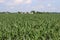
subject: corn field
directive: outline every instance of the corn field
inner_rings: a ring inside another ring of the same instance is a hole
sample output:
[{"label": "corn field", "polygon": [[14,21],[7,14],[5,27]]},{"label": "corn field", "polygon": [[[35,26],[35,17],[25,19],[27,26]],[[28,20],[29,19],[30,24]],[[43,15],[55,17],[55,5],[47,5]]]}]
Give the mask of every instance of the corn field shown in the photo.
[{"label": "corn field", "polygon": [[60,14],[0,14],[0,40],[60,40]]}]

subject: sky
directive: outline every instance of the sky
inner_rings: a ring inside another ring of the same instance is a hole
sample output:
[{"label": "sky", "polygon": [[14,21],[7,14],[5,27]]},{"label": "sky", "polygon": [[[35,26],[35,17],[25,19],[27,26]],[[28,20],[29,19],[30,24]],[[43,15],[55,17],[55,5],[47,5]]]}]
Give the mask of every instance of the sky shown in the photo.
[{"label": "sky", "polygon": [[60,0],[0,0],[0,12],[8,12],[6,11],[12,12],[16,12],[21,11],[26,12],[29,11],[27,12],[34,10],[35,11],[48,12],[60,12]]}]

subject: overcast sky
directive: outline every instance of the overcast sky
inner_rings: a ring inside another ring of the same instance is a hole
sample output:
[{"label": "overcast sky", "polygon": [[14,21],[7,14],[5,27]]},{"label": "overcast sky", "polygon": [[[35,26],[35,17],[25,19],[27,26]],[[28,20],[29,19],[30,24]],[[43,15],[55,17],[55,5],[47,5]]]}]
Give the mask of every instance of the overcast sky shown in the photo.
[{"label": "overcast sky", "polygon": [[12,12],[19,11],[31,11],[32,10],[45,12],[60,12],[60,0],[0,0],[0,11],[8,11]]}]

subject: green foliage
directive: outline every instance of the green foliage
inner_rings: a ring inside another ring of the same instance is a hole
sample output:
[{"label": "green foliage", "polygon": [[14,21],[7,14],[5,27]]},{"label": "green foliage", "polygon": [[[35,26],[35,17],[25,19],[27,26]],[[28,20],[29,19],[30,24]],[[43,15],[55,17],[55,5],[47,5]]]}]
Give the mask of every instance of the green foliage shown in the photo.
[{"label": "green foliage", "polygon": [[60,14],[0,14],[0,40],[60,40]]},{"label": "green foliage", "polygon": [[18,11],[18,14],[20,14],[22,13]]},{"label": "green foliage", "polygon": [[31,11],[31,13],[35,14],[35,11]]}]

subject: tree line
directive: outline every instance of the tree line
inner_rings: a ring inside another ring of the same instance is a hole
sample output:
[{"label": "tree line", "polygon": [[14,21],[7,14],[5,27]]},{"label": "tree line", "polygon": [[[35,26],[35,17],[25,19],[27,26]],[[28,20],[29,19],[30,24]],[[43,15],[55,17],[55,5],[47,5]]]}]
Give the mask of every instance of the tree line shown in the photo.
[{"label": "tree line", "polygon": [[23,12],[17,11],[19,12],[0,12],[0,14],[16,14],[14,13],[19,14],[46,14],[53,13],[51,14],[55,13],[54,14],[58,12],[43,12],[35,11],[27,12]]}]

